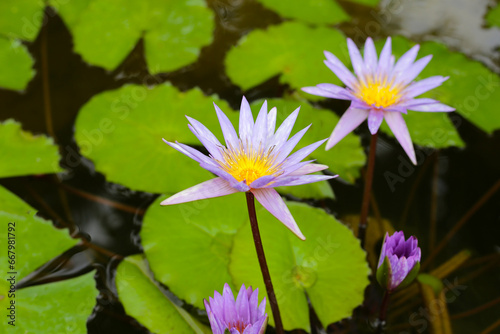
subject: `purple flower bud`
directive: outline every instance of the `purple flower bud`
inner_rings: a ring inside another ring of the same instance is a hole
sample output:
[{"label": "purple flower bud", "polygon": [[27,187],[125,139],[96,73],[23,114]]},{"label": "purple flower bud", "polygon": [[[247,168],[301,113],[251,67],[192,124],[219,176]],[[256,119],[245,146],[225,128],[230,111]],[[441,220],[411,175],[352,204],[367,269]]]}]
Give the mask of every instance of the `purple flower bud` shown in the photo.
[{"label": "purple flower bud", "polygon": [[214,293],[214,298],[209,297],[209,302],[204,300],[205,307],[210,321],[212,332],[215,334],[224,334],[228,332],[232,334],[264,334],[267,324],[268,316],[265,312],[266,299],[264,298],[260,305],[258,303],[258,289],[253,290],[252,287],[246,288],[243,284],[235,301],[231,288],[226,282],[222,295],[216,291]]},{"label": "purple flower bud", "polygon": [[417,275],[420,267],[421,254],[421,250],[418,246],[418,240],[413,236],[409,237],[405,242],[405,237],[403,232],[399,231],[390,236],[386,233],[380,256],[376,275],[377,279],[381,286],[391,292],[398,288],[402,288],[412,282]]}]

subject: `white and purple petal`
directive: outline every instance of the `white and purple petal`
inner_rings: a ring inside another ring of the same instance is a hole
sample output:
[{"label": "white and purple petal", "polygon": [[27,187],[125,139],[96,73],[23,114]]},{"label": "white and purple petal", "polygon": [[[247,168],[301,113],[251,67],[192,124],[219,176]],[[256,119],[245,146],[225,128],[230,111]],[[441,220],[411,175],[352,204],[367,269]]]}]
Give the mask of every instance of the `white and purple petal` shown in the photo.
[{"label": "white and purple petal", "polygon": [[327,165],[317,164],[316,164],[311,163],[306,165],[299,168],[292,172],[287,174],[288,176],[299,175],[304,175],[306,174],[318,172],[327,169],[328,167]]},{"label": "white and purple petal", "polygon": [[194,201],[204,199],[218,197],[228,195],[239,191],[234,188],[225,180],[219,177],[218,178],[212,179],[199,184],[184,190],[172,196],[161,202],[161,205],[170,205]]},{"label": "white and purple petal", "polygon": [[239,139],[237,134],[232,124],[229,119],[221,109],[213,102],[214,106],[223,134],[226,144],[227,147],[237,147],[239,142]]},{"label": "white and purple petal", "polygon": [[244,96],[242,99],[240,110],[239,127],[239,136],[241,140],[245,146],[251,143],[254,126],[254,122],[250,106],[248,102]]},{"label": "white and purple petal", "polygon": [[394,135],[401,145],[414,165],[418,164],[417,163],[416,157],[413,145],[408,129],[401,113],[387,111],[389,112],[384,112],[384,117],[387,123]]},{"label": "white and purple petal", "polygon": [[356,78],[338,58],[328,51],[324,51],[324,54],[327,59],[324,62],[331,71],[348,87],[352,89],[356,86],[357,82]]},{"label": "white and purple petal", "polygon": [[279,150],[283,144],[287,141],[292,130],[296,120],[299,113],[300,107],[295,110],[285,119],[269,142],[268,147],[275,146],[275,150]]},{"label": "white and purple petal", "polygon": [[376,109],[372,109],[369,113],[368,118],[368,127],[370,131],[371,134],[373,135],[378,132],[378,130],[380,127],[382,123],[384,116],[384,112],[381,110]]},{"label": "white and purple petal", "polygon": [[268,118],[267,109],[267,101],[264,101],[256,120],[253,133],[252,144],[254,148],[265,148],[265,143],[267,139],[267,129],[268,131],[267,122]]},{"label": "white and purple petal", "polygon": [[365,110],[350,107],[342,116],[337,124],[334,129],[326,145],[326,150],[330,149],[349,133],[355,129],[367,118],[369,113]]},{"label": "white and purple petal", "polygon": [[288,208],[281,197],[275,189],[271,188],[266,188],[264,189],[252,189],[251,191],[260,204],[294,233],[298,237],[303,240],[306,240],[295,221]]},{"label": "white and purple petal", "polygon": [[274,187],[287,186],[291,186],[307,184],[326,180],[331,179],[337,176],[325,175],[300,175],[298,176],[284,176],[276,178],[276,181],[271,185]]}]

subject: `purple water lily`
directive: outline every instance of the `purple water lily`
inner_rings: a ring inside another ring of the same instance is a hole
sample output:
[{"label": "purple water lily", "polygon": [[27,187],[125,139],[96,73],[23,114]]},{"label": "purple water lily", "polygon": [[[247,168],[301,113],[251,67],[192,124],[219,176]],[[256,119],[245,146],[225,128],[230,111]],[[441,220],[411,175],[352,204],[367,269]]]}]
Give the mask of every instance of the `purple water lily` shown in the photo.
[{"label": "purple water lily", "polygon": [[164,140],[167,144],[196,161],[204,168],[218,176],[217,178],[209,180],[180,192],[163,201],[161,205],[169,205],[209,198],[217,197],[239,192],[252,192],[259,202],[272,214],[301,239],[305,239],[294,219],[284,202],[274,187],[305,184],[330,179],[335,176],[319,175],[305,175],[328,168],[328,166],[317,164],[311,164],[312,160],[301,162],[327,139],[309,145],[288,156],[311,125],[303,129],[288,140],[299,111],[299,107],[288,116],[275,132],[277,109],[273,108],[267,113],[267,101],[263,103],[255,123],[247,100],[243,97],[240,110],[239,129],[239,137],[230,121],[218,106],[214,104],[224,137],[226,146],[222,145],[214,135],[202,124],[194,119],[187,117],[190,123],[189,128],[206,148],[211,156],[206,155],[188,146],[177,142],[173,143]]},{"label": "purple water lily", "polygon": [[268,316],[265,312],[266,298],[258,305],[258,289],[253,290],[252,287],[246,288],[243,284],[235,301],[231,288],[225,283],[222,296],[219,292],[214,291],[214,298],[209,297],[209,302],[204,300],[205,307],[208,315],[213,334],[223,334],[227,329],[232,334],[264,334],[267,324]]},{"label": "purple water lily", "polygon": [[441,85],[449,77],[437,76],[430,77],[417,82],[413,81],[431,60],[432,54],[415,61],[420,45],[415,45],[396,62],[391,49],[391,40],[389,36],[378,60],[375,47],[372,39],[367,37],[364,50],[364,59],[352,39],[347,39],[348,48],[353,68],[356,76],[352,74],[338,58],[329,52],[324,51],[326,58],[325,63],[347,87],[343,88],[332,84],[325,83],[312,87],[301,88],[307,93],[332,98],[352,101],[350,106],[340,119],[329,139],[326,146],[327,150],[331,148],[366,119],[368,119],[368,126],[371,134],[376,134],[384,119],[413,163],[416,164],[416,157],[411,138],[402,114],[406,114],[408,110],[427,112],[448,112],[456,110],[431,98],[414,98],[419,95]]},{"label": "purple water lily", "polygon": [[418,246],[418,240],[413,236],[409,237],[405,242],[404,232],[400,231],[390,236],[386,233],[378,264],[377,275],[377,279],[381,285],[389,291],[406,286],[407,284],[411,283],[418,273],[420,266],[421,254],[421,250]]}]

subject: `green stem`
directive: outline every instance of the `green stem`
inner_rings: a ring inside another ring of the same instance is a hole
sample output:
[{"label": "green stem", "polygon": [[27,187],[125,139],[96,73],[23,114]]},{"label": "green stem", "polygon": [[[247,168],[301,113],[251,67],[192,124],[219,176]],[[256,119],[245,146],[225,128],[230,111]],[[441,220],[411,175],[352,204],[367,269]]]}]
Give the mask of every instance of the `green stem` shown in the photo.
[{"label": "green stem", "polygon": [[250,222],[256,250],[261,270],[266,288],[275,324],[276,333],[280,334],[284,333],[280,312],[268,268],[265,256],[261,238],[259,230],[258,225],[255,207],[254,195],[250,192],[246,192],[247,205],[249,214]]}]

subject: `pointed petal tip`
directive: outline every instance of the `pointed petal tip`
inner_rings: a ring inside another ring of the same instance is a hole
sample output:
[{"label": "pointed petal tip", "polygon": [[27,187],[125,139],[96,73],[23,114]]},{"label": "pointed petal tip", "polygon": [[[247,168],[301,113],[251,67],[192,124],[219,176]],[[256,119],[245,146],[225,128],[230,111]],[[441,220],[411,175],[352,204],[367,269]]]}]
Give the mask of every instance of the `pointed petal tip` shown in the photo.
[{"label": "pointed petal tip", "polygon": [[160,205],[165,206],[170,204],[168,201],[170,200],[168,198],[164,200],[160,203]]}]

